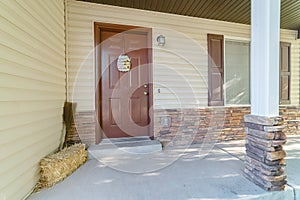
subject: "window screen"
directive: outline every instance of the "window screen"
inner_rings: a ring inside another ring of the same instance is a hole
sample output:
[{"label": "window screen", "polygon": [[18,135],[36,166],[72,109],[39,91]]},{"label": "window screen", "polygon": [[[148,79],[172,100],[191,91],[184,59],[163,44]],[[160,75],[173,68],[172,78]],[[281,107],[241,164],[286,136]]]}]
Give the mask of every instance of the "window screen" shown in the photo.
[{"label": "window screen", "polygon": [[250,42],[230,41],[226,41],[225,44],[225,88],[226,104],[229,105],[250,104]]}]

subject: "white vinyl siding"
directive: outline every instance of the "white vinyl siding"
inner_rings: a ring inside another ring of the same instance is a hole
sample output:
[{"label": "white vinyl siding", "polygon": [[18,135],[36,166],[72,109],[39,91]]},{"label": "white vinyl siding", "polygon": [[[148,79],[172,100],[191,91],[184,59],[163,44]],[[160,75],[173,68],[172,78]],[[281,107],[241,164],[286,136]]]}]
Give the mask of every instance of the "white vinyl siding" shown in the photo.
[{"label": "white vinyl siding", "polygon": [[65,55],[64,22],[64,4],[63,0],[53,0],[49,1],[39,0],[6,0],[0,2],[0,66],[0,142],[0,200],[4,199],[15,200],[22,199],[32,191],[39,178],[39,163],[40,159],[57,149],[60,142],[62,131],[62,114],[65,97]]},{"label": "white vinyl siding", "polygon": [[291,43],[291,86],[290,90],[291,100],[291,105],[299,105],[300,103],[300,86],[300,48],[299,44],[300,39],[296,40],[297,31],[291,32],[292,31],[283,30],[285,31],[281,31],[281,36],[280,41],[282,42]]},{"label": "white vinyl siding", "polygon": [[298,41],[292,41],[291,52],[291,93],[291,104],[294,105],[300,104],[300,39],[296,40]]},{"label": "white vinyl siding", "polygon": [[[300,105],[300,37],[297,41],[298,49],[298,51],[294,49],[292,50],[293,52],[293,66],[291,70],[292,70],[292,79],[293,91],[292,98],[293,103],[297,102],[297,97]],[[296,61],[298,61],[299,65],[297,63]],[[295,48],[297,48],[296,46]],[[298,53],[298,57],[297,55]],[[298,82],[298,86],[297,84]],[[297,67],[298,66],[298,69]]]},{"label": "white vinyl siding", "polygon": [[[119,7],[68,0],[67,22],[68,74],[68,99],[78,103],[77,111],[95,110],[95,89],[96,89],[94,57],[94,33],[93,26],[94,22],[98,22],[139,26],[152,28],[153,58],[154,103],[154,109],[165,108],[192,107],[206,107],[208,103],[207,70],[208,65],[207,54],[207,33],[225,35],[225,38],[242,39],[250,39],[250,26],[241,24],[176,15],[128,8],[123,8]],[[294,50],[293,46],[296,42],[295,37],[296,31],[288,30],[281,30],[281,39],[292,43],[293,54],[292,59],[292,83],[292,104],[299,104],[299,77],[295,77],[299,72],[299,48]],[[166,43],[164,47],[157,47],[156,36],[163,34],[166,38]]]}]

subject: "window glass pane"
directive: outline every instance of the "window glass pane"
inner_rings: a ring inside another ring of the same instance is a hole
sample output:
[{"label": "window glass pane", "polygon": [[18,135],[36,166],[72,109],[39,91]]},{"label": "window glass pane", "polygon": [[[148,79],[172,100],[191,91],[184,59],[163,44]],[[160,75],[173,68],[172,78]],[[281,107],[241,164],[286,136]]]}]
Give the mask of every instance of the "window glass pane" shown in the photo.
[{"label": "window glass pane", "polygon": [[249,42],[231,41],[225,41],[225,78],[226,104],[250,104],[250,46]]}]

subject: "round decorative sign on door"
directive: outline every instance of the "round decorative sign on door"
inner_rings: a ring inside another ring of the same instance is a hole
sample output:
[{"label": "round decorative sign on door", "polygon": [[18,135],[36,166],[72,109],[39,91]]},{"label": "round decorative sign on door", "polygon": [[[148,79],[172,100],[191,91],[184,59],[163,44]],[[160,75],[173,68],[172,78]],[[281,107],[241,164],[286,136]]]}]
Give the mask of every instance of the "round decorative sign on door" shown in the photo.
[{"label": "round decorative sign on door", "polygon": [[119,71],[124,72],[128,72],[130,69],[131,65],[131,61],[128,55],[120,55],[118,58],[117,63],[117,67]]}]

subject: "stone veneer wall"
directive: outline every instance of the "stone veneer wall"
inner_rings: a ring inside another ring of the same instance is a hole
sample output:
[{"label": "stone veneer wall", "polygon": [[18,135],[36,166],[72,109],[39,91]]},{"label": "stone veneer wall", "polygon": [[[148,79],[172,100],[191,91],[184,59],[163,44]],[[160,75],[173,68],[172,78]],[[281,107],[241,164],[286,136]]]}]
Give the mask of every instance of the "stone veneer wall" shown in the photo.
[{"label": "stone veneer wall", "polygon": [[244,174],[248,179],[255,183],[259,186],[266,190],[271,191],[275,191],[284,190],[287,182],[286,177],[284,170],[286,153],[283,148],[283,146],[286,142],[286,135],[283,131],[284,127],[282,123],[283,123],[283,118],[279,117],[267,117],[251,115],[247,115],[243,118],[245,119],[246,132],[247,132],[245,145],[246,149],[245,163]]},{"label": "stone veneer wall", "polygon": [[186,144],[184,140],[188,139],[192,143],[197,143],[202,142],[207,135],[207,133],[213,133],[209,139],[212,140],[224,140],[241,139],[245,138],[244,120],[243,117],[251,112],[249,107],[206,107],[208,108],[190,109],[177,109],[155,110],[155,126],[155,136],[161,141],[170,142],[176,145],[179,144]]},{"label": "stone veneer wall", "polygon": [[[154,110],[154,136],[161,141],[172,142],[179,145],[187,142],[198,143],[204,139],[208,132],[213,133],[210,138],[211,139],[225,140],[244,139],[246,135],[244,123],[244,116],[250,113],[250,107],[212,107],[193,109],[176,109]],[[77,112],[75,116],[75,123],[73,126],[74,132],[68,135],[67,140],[71,142],[78,142],[78,136],[83,143],[87,144],[91,144],[95,143],[95,128],[96,120],[94,111],[88,111],[84,112]],[[280,114],[285,120],[286,129],[283,131],[287,134],[300,134],[300,106],[280,106]]]},{"label": "stone veneer wall", "polygon": [[[223,140],[245,139],[246,135],[245,130],[244,116],[250,114],[250,106],[244,107],[211,107],[195,109],[177,109],[155,110],[155,123],[154,127],[155,135],[160,141],[171,142],[175,144],[187,143],[183,140],[192,140],[192,143],[201,143],[207,134],[214,132],[213,137],[208,138],[215,140]],[[280,115],[285,119],[284,124],[286,127],[283,131],[287,134],[300,134],[300,106],[280,106]]]},{"label": "stone veneer wall", "polygon": [[[69,139],[77,140],[79,135],[79,137],[80,141],[85,144],[94,144],[95,142],[96,116],[95,118],[96,115],[94,111],[87,111],[85,112],[77,112],[74,119],[75,119],[75,121],[74,128],[76,129],[76,133],[74,135],[75,137]],[[76,135],[77,132],[77,137]]]},{"label": "stone veneer wall", "polygon": [[284,120],[285,129],[283,129],[283,132],[288,135],[299,134],[300,134],[300,106],[280,106],[280,116],[282,116]]}]

